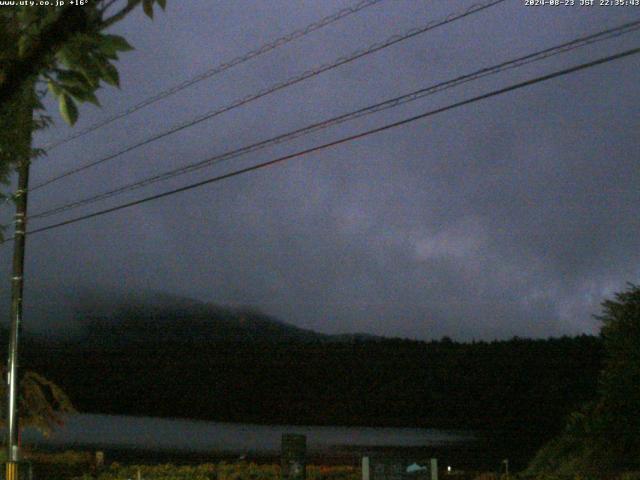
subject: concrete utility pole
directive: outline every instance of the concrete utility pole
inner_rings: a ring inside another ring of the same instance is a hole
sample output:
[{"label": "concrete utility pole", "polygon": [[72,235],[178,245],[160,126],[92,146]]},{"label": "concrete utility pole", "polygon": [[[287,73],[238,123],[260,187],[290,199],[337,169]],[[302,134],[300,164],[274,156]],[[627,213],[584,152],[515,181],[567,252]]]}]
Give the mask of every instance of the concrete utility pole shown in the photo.
[{"label": "concrete utility pole", "polygon": [[19,362],[18,349],[21,330],[23,298],[25,243],[27,216],[27,200],[33,117],[35,90],[35,82],[29,82],[25,89],[16,112],[16,139],[18,186],[15,196],[16,205],[13,262],[11,282],[11,296],[10,331],[7,368],[7,394],[6,427],[7,431],[6,442],[7,447],[6,480],[18,480],[18,463],[20,459],[18,403],[19,399],[19,374],[18,370]]}]

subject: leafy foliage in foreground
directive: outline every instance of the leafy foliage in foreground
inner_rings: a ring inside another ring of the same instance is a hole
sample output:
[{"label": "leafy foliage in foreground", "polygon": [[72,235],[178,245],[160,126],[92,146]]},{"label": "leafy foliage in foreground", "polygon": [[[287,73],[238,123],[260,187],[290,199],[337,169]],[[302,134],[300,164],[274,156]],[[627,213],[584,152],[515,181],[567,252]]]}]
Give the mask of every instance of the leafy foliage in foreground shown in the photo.
[{"label": "leafy foliage in foreground", "polygon": [[[190,465],[161,464],[123,465],[115,462],[98,472],[92,462],[94,458],[92,452],[67,451],[60,453],[43,453],[33,452],[28,455],[29,459],[35,466],[34,473],[40,478],[47,478],[51,480],[131,480],[139,478],[146,480],[281,480],[280,466],[276,464],[258,464],[244,461],[231,463],[225,462]],[[525,474],[507,475],[490,472],[467,470],[456,470],[450,473],[441,472],[440,478],[446,480],[640,480],[640,472],[625,472],[614,475],[583,475],[572,473],[547,473],[532,475]],[[360,480],[362,476],[360,467],[349,465],[308,465],[307,470],[307,480]]]},{"label": "leafy foliage in foreground", "polygon": [[80,6],[70,4],[56,8],[37,8],[27,5],[0,9],[0,59],[0,107],[5,107],[29,81],[41,77],[47,80],[49,88],[58,100],[61,114],[67,123],[74,124],[78,117],[76,102],[90,102],[98,104],[95,94],[101,81],[114,86],[119,86],[118,72],[113,62],[118,59],[118,53],[133,49],[126,40],[119,36],[102,32],[123,18],[141,3],[145,14],[152,19],[154,3],[165,9],[167,0],[128,0],[118,11],[110,12],[116,2],[92,1]]},{"label": "leafy foliage in foreground", "polygon": [[[205,464],[194,466],[178,466],[170,464],[148,466],[142,465],[122,466],[116,463],[112,464],[108,469],[98,475],[96,480],[122,480],[138,478],[138,473],[143,480],[280,480],[280,467],[276,465],[260,465],[253,463],[244,463],[228,464],[223,462],[218,464]],[[307,466],[307,480],[359,480],[361,476],[359,468],[344,466],[327,467],[323,466]],[[86,475],[75,479],[80,480],[95,478]]]},{"label": "leafy foliage in foreground", "polygon": [[[22,425],[36,428],[45,435],[50,434],[55,427],[62,425],[66,415],[76,413],[72,403],[64,391],[57,385],[41,375],[32,371],[27,371],[21,379],[19,395],[19,409]],[[0,398],[4,399],[6,395],[6,382],[0,382]],[[0,365],[0,372],[3,378],[6,377],[6,369],[5,365]],[[4,426],[4,419],[0,419],[0,426]]]},{"label": "leafy foliage in foreground", "polygon": [[[280,465],[247,463],[228,463],[222,462],[196,465],[175,465],[171,464],[149,465],[130,465],[126,466],[115,463],[100,473],[88,473],[78,476],[70,476],[66,475],[56,476],[54,480],[131,480],[139,478],[143,480],[281,480]],[[640,472],[627,472],[612,476],[586,476],[574,474],[541,474],[532,476],[518,475],[501,475],[494,473],[481,473],[470,471],[449,473],[442,473],[441,477],[445,480],[602,480],[640,480]],[[362,476],[360,467],[350,466],[327,466],[309,465],[307,469],[306,480],[360,480]]]},{"label": "leafy foliage in foreground", "polygon": [[635,470],[640,470],[640,364],[640,286],[631,285],[627,291],[616,294],[615,299],[602,302],[603,314],[599,318],[603,323],[601,333],[605,349],[605,363],[599,379],[598,397],[570,416],[563,434],[549,443],[539,451],[528,469],[530,473],[552,472],[562,474],[584,474],[588,475]]},{"label": "leafy foliage in foreground", "polygon": [[167,0],[127,0],[124,4],[111,1],[91,1],[82,6],[67,3],[59,8],[41,8],[22,2],[0,8],[0,184],[7,184],[14,167],[46,153],[39,149],[31,149],[31,132],[47,127],[52,119],[43,113],[42,99],[48,91],[39,85],[44,81],[58,102],[61,117],[72,126],[78,119],[78,103],[89,102],[99,105],[95,92],[100,88],[100,82],[119,87],[119,75],[114,63],[118,58],[118,53],[133,49],[121,36],[104,33],[110,26],[119,21],[141,4],[147,16],[152,17],[155,3],[164,9]]}]

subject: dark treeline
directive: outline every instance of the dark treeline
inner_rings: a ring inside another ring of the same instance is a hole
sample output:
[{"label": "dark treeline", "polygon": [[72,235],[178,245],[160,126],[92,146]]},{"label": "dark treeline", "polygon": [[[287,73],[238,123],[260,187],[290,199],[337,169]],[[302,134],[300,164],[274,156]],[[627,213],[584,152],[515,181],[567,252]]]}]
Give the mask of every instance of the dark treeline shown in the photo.
[{"label": "dark treeline", "polygon": [[446,339],[428,342],[360,336],[327,336],[297,329],[254,312],[217,312],[218,323],[211,323],[211,311],[183,312],[163,310],[152,313],[130,309],[106,318],[95,317],[85,322],[85,335],[73,340],[50,340],[28,336],[22,344],[22,367],[42,374],[62,387],[81,413],[123,414],[255,423],[431,427],[473,430],[491,434],[491,441],[526,444],[529,453],[561,430],[567,415],[595,396],[602,359],[601,339],[587,336],[532,340],[515,338],[508,341],[459,343]]},{"label": "dark treeline", "polygon": [[168,336],[162,343],[109,346],[74,344],[48,344],[31,340],[23,348],[23,366],[43,374],[64,388],[80,411],[98,413],[132,414],[243,422],[351,425],[408,426],[519,430],[532,434],[557,432],[565,416],[594,395],[601,362],[600,341],[593,337],[536,340],[513,339],[509,341],[463,344],[446,341],[428,343],[398,340],[338,342],[240,343],[201,343],[179,342]]}]

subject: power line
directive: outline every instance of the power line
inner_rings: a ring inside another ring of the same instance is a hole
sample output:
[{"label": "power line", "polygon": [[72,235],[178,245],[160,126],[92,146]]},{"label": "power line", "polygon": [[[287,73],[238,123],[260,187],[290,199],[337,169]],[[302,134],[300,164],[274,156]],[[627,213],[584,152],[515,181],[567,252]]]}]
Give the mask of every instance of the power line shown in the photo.
[{"label": "power line", "polygon": [[194,163],[149,177],[109,191],[43,211],[29,216],[29,220],[33,220],[43,218],[106,199],[162,181],[188,173],[274,145],[287,141],[358,118],[402,105],[478,79],[535,62],[588,45],[603,41],[636,31],[640,28],[640,20],[637,20],[539,51],[488,67],[400,96],[335,117],[262,141]]},{"label": "power line", "polygon": [[[265,162],[184,186],[173,190],[168,191],[71,219],[29,231],[28,235],[43,232],[138,205],[230,178],[246,173],[264,168],[312,153],[375,134],[466,105],[555,78],[640,53],[640,48],[634,48],[620,53],[597,59],[593,61],[538,77],[461,101],[392,123],[297,152],[290,154]],[[8,239],[2,242],[7,242],[12,239]]]},{"label": "power line", "polygon": [[346,8],[311,24],[302,29],[295,31],[261,46],[256,49],[218,65],[208,70],[145,99],[121,112],[117,113],[66,137],[43,146],[44,150],[51,150],[70,141],[85,135],[133,113],[160,100],[164,99],[197,83],[214,76],[240,64],[260,56],[287,44],[344,18],[383,1],[384,0],[363,0],[353,6]]},{"label": "power line", "polygon": [[443,20],[431,22],[421,27],[412,29],[402,35],[394,35],[382,42],[374,44],[364,49],[358,50],[347,56],[342,57],[331,63],[320,66],[293,77],[283,82],[278,83],[256,93],[251,94],[228,105],[217,109],[173,127],[161,133],[157,134],[108,156],[62,173],[32,187],[30,191],[36,190],[53,183],[61,179],[101,164],[133,150],[217,116],[275,92],[354,61],[358,59],[419,35],[436,28],[456,21],[501,3],[507,0],[492,0],[486,3],[473,5],[461,13],[449,15]]}]

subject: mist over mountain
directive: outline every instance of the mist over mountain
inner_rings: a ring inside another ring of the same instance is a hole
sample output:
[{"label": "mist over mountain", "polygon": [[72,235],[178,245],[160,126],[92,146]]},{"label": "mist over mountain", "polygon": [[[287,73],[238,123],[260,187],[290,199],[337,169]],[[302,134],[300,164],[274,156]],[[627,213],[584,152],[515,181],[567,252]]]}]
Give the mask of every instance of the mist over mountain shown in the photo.
[{"label": "mist over mountain", "polygon": [[233,308],[199,302],[191,299],[162,294],[143,298],[131,299],[119,304],[109,313],[105,314],[100,310],[84,311],[78,319],[82,341],[86,343],[113,346],[127,344],[157,344],[176,343],[203,344],[215,342],[253,342],[314,341],[324,339],[328,336],[287,324],[256,310],[248,308]]},{"label": "mist over mountain", "polygon": [[[377,340],[383,338],[363,333],[324,334],[292,325],[250,306],[225,306],[159,291],[133,291],[125,292],[115,289],[96,288],[74,289],[57,286],[47,295],[31,292],[30,298],[38,296],[38,302],[27,302],[23,324],[28,335],[48,341],[82,343],[88,346],[114,347],[129,344],[141,345],[177,343],[204,344],[214,342],[337,342],[360,340]],[[8,308],[8,298],[1,298],[1,302]]]}]

